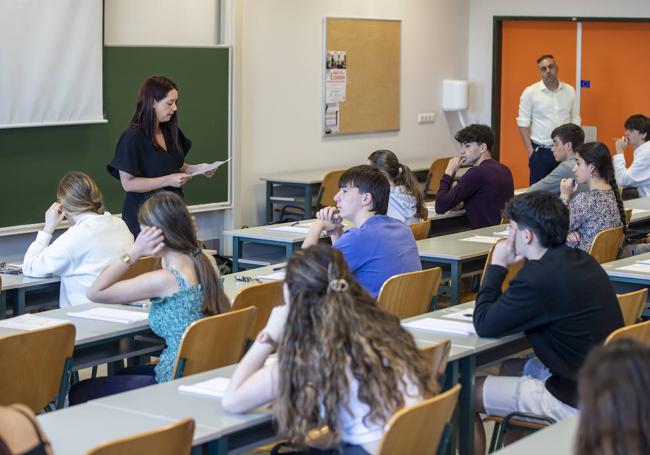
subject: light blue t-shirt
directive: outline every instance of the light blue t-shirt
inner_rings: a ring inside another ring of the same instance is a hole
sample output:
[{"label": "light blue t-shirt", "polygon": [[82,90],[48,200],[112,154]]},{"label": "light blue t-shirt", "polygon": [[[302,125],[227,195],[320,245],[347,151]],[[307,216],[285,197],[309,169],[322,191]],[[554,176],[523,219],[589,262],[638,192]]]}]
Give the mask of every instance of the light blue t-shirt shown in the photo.
[{"label": "light blue t-shirt", "polygon": [[365,287],[374,298],[376,298],[384,282],[392,276],[403,273],[421,270],[421,264],[418,251],[414,237],[410,228],[402,222],[384,215],[373,215],[359,227],[347,230],[333,246],[341,251],[351,271],[361,285]]}]

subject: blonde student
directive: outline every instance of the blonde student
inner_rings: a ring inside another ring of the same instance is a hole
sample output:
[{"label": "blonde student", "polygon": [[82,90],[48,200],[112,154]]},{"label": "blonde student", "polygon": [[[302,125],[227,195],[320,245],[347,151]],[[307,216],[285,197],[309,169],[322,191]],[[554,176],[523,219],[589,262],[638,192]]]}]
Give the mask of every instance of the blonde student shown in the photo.
[{"label": "blonde student", "polygon": [[424,202],[424,197],[418,185],[417,179],[409,167],[399,162],[397,157],[391,150],[377,150],[368,157],[369,163],[373,167],[380,170],[388,179],[390,183],[390,195],[387,214],[388,216],[402,221],[408,224],[424,220],[428,218],[428,212]]},{"label": "blonde student", "polygon": [[[60,181],[58,186],[56,200],[46,211],[44,226],[26,252],[23,264],[23,272],[26,276],[43,277],[52,274],[61,276],[60,297],[59,301],[62,308],[89,302],[85,292],[108,263],[117,258],[133,244],[133,237],[122,220],[105,211],[101,193],[95,182],[87,175],[81,172],[68,172]],[[52,243],[53,234],[57,226],[65,217],[72,225]]]},{"label": "blonde student", "polygon": [[[411,335],[402,328],[398,318],[383,311],[350,273],[341,253],[328,245],[318,244],[294,253],[287,264],[285,284],[285,305],[274,309],[267,324],[234,372],[222,402],[225,409],[231,412],[245,412],[274,400],[273,410],[280,434],[298,445],[317,444],[320,449],[314,447],[304,448],[310,453],[332,453],[359,454],[376,453],[388,419],[401,408],[435,394],[438,388],[431,366],[422,358]],[[326,439],[316,441],[307,440],[309,431],[325,426],[330,430]],[[265,367],[265,361],[277,346],[278,362]]]},{"label": "blonde student", "polygon": [[[139,213],[140,233],[133,246],[120,257],[110,263],[88,290],[88,297],[94,302],[116,304],[151,299],[152,304],[149,315],[149,327],[165,340],[166,347],[159,358],[158,364],[124,369],[115,376],[95,378],[81,382],[72,387],[69,395],[71,404],[76,404],[110,394],[171,380],[175,361],[183,333],[191,323],[206,316],[225,312],[230,309],[230,304],[223,290],[215,267],[200,248],[190,214],[180,196],[170,192],[156,192],[142,204]],[[162,269],[142,274],[132,279],[120,280],[129,267],[144,256],[156,256],[162,259]]]}]

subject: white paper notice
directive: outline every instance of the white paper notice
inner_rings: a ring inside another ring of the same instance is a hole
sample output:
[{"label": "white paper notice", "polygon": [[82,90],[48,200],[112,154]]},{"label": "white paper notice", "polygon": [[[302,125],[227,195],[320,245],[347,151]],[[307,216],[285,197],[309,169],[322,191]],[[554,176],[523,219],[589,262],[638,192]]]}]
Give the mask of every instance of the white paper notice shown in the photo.
[{"label": "white paper notice", "polygon": [[431,332],[441,332],[465,336],[476,335],[476,332],[472,323],[465,323],[435,318],[425,318],[401,324],[406,328],[426,331]]},{"label": "white paper notice", "polygon": [[49,327],[61,325],[67,323],[68,321],[57,319],[33,315],[34,314],[24,314],[19,316],[0,321],[0,327],[12,329],[29,331]]},{"label": "white paper notice", "polygon": [[615,270],[634,272],[638,272],[650,274],[650,265],[641,263],[635,263],[637,264],[633,264],[626,266],[618,268]]},{"label": "white paper notice", "polygon": [[326,93],[325,95],[326,103],[337,103],[345,101],[346,93],[346,81],[327,81],[326,84]]},{"label": "white paper notice", "polygon": [[479,243],[484,243],[493,244],[500,240],[502,238],[487,236],[476,235],[471,237],[460,239],[462,241],[474,242]]},{"label": "white paper notice", "polygon": [[216,161],[206,166],[196,170],[189,174],[189,175],[194,176],[199,175],[212,170],[215,170],[222,165],[230,161],[230,158],[226,159],[228,160],[222,161]]}]

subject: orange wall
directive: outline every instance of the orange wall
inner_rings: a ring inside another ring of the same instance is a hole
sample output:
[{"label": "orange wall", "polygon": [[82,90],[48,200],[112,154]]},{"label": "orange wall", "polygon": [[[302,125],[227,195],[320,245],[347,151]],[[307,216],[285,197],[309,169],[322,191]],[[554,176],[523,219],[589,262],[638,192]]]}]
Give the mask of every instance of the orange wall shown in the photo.
[{"label": "orange wall", "polygon": [[[612,22],[584,22],[583,27],[582,80],[590,80],[592,87],[581,89],[581,112],[583,125],[597,126],[599,141],[604,142],[614,152],[613,138],[622,136],[624,130],[623,123],[630,115],[640,113],[650,116],[650,23]],[[629,164],[632,151],[625,153]]]},{"label": "orange wall", "polygon": [[516,188],[529,187],[529,176],[527,152],[520,138],[516,121],[520,95],[525,87],[541,79],[537,68],[536,59],[543,54],[554,54],[559,68],[559,79],[575,87],[576,55],[576,23],[567,21],[513,21],[503,21],[502,46],[501,106],[500,145],[500,161],[512,170]]}]

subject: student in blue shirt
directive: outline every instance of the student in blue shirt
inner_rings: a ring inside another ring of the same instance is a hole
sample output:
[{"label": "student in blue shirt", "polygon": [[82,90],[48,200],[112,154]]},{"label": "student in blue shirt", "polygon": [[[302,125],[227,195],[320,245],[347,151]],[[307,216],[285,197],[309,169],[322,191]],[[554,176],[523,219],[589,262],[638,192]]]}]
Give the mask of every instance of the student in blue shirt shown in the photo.
[{"label": "student in blue shirt", "polygon": [[[317,213],[317,220],[311,225],[310,230],[302,246],[306,248],[317,243],[323,230],[331,239],[334,247],[341,251],[351,271],[357,280],[376,298],[384,282],[392,276],[403,273],[421,270],[421,265],[415,240],[409,227],[402,222],[386,216],[390,194],[390,185],[387,178],[378,170],[366,164],[349,168],[339,179],[339,190],[334,199],[337,207],[325,207]],[[344,218],[352,221],[353,227],[344,232],[342,222]]]}]

